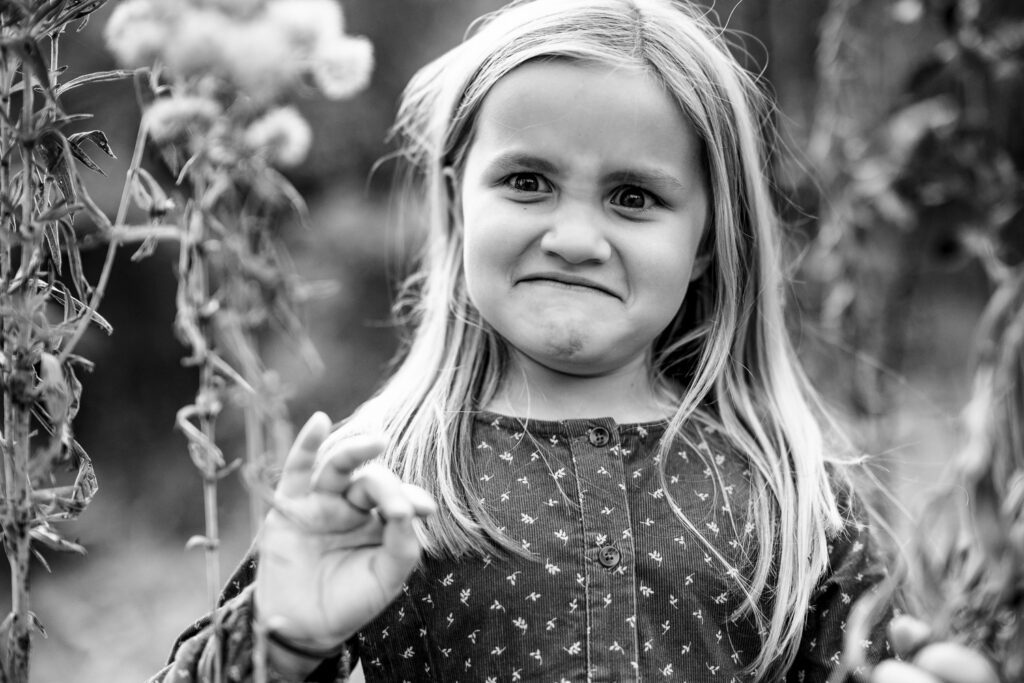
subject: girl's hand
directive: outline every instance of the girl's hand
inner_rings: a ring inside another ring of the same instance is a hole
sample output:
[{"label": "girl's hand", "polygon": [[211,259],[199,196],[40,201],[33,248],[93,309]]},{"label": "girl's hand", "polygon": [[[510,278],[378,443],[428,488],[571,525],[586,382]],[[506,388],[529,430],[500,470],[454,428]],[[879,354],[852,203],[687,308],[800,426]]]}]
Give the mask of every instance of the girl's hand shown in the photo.
[{"label": "girl's hand", "polygon": [[950,642],[931,642],[931,630],[923,623],[909,617],[896,617],[889,626],[890,641],[900,656],[907,661],[886,660],[878,664],[874,669],[869,680],[873,683],[999,683],[999,677],[989,660],[982,654],[966,646]]},{"label": "girl's hand", "polygon": [[275,492],[275,509],[269,513],[259,538],[259,557],[255,593],[257,614],[261,624],[285,640],[306,650],[327,651],[338,647],[385,608],[398,594],[403,583],[419,560],[421,549],[413,530],[413,518],[429,516],[435,509],[434,501],[423,489],[404,483],[384,467],[372,463],[355,471],[385,448],[380,440],[362,437],[332,439],[329,435],[331,422],[325,413],[315,413],[302,428],[285,462],[282,476]]}]

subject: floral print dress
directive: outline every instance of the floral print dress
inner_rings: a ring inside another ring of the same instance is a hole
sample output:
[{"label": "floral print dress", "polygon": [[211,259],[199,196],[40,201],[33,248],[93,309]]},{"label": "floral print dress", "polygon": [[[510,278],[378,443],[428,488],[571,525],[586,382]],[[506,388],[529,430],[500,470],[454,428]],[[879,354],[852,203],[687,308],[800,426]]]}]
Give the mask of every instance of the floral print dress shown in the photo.
[{"label": "floral print dress", "polygon": [[[350,641],[350,655],[358,658],[368,683],[383,681],[537,681],[552,682],[648,680],[711,683],[746,681],[742,670],[758,652],[757,630],[749,619],[735,616],[741,601],[734,578],[748,566],[753,524],[744,518],[750,480],[744,460],[728,450],[720,436],[704,428],[675,439],[662,475],[657,451],[666,423],[620,425],[609,419],[530,422],[482,412],[475,418],[471,454],[480,502],[509,539],[524,551],[458,559],[426,557],[393,603]],[[855,522],[830,546],[831,570],[818,585],[797,659],[783,680],[824,682],[839,664],[847,616],[853,603],[886,573],[873,556],[868,528]],[[234,602],[245,604],[254,572],[249,561],[227,589]],[[175,662],[185,650],[200,652],[209,627],[202,621],[182,638]],[[871,660],[880,658],[888,646],[877,632],[863,644]],[[333,681],[346,666],[328,662],[312,679]],[[676,517],[671,500],[694,526],[689,529]],[[173,670],[192,671],[189,666],[172,663],[157,679]],[[246,648],[240,644],[233,659],[242,658]],[[249,667],[238,664],[240,681]],[[232,634],[248,627],[239,622]]]}]

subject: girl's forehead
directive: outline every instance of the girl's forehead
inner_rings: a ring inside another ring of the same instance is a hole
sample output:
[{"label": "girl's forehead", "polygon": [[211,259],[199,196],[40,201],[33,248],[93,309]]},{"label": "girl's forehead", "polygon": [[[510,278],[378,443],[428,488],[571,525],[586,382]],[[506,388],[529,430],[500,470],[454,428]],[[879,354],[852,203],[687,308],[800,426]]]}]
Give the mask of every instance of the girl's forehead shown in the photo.
[{"label": "girl's forehead", "polygon": [[497,81],[485,98],[477,117],[474,147],[483,146],[493,151],[524,146],[556,156],[593,157],[606,160],[627,159],[641,155],[650,161],[675,165],[693,162],[698,144],[693,131],[676,100],[648,69],[632,66],[617,67],[559,60],[529,62],[514,69]]}]

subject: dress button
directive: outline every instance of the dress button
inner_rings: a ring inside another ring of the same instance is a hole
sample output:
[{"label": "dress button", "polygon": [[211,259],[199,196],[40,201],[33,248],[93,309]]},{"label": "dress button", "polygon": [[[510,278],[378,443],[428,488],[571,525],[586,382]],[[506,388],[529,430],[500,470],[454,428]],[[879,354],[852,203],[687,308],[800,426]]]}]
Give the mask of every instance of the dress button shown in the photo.
[{"label": "dress button", "polygon": [[605,546],[600,549],[599,554],[599,561],[601,565],[607,568],[612,568],[619,564],[621,557],[621,553],[615,546]]},{"label": "dress button", "polygon": [[588,436],[590,444],[596,447],[604,447],[610,442],[610,435],[609,430],[602,426],[598,426],[589,430]]}]

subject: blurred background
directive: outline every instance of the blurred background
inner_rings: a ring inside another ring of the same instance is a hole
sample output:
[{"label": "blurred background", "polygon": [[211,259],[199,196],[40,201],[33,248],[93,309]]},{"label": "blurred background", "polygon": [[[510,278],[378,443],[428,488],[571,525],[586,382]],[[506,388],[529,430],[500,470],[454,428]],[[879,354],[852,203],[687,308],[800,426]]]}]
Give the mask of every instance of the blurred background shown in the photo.
[{"label": "blurred background", "polygon": [[[747,66],[763,75],[780,107],[773,121],[784,141],[775,158],[780,208],[786,218],[794,280],[792,314],[801,356],[864,450],[876,456],[883,477],[912,510],[929,494],[960,439],[959,416],[969,389],[973,333],[993,285],[964,237],[991,229],[993,212],[1003,210],[999,243],[1011,261],[1021,245],[1020,221],[1006,192],[992,200],[982,190],[1013,179],[1021,164],[1021,71],[1000,72],[975,99],[963,100],[965,89],[997,66],[942,55],[957,48],[967,20],[989,32],[1014,27],[1001,41],[1006,63],[1020,65],[1023,8],[1015,1],[976,3],[980,13],[965,18],[960,3],[922,0],[718,0],[713,7]],[[196,394],[196,372],[181,365],[185,350],[173,335],[176,247],[164,244],[150,257],[133,263],[123,246],[101,312],[115,327],[112,337],[93,330],[79,349],[97,365],[85,382],[76,435],[94,462],[101,489],[79,521],[63,528],[89,550],[87,556],[47,553],[53,573],[34,568],[32,605],[49,634],[34,646],[32,680],[139,681],[160,668],[178,632],[206,611],[203,556],[183,546],[204,527],[201,481],[174,426],[175,412]],[[312,372],[280,341],[268,335],[271,363],[290,389],[289,411],[296,425],[317,409],[339,420],[374,391],[396,349],[396,331],[389,322],[392,286],[417,237],[396,231],[388,198],[393,174],[385,141],[400,91],[414,70],[459,41],[471,19],[502,4],[491,0],[345,0],[346,32],[370,38],[377,60],[370,89],[343,103],[311,98],[299,103],[314,129],[313,153],[305,164],[287,174],[311,207],[310,226],[279,226],[302,276],[337,281],[340,294],[307,307],[306,320],[325,367]],[[96,114],[88,127],[106,130],[119,159],[101,164],[113,182],[87,177],[95,199],[113,216],[140,119],[130,82],[82,87],[66,109]],[[252,536],[241,480],[232,476],[221,486],[222,564],[226,574],[244,553]],[[63,43],[68,75],[114,68],[101,33],[114,2]],[[228,411],[218,427],[226,455],[240,455],[243,425]],[[992,148],[947,137],[983,127]],[[97,273],[104,255],[100,249],[87,256],[86,272]]]}]

